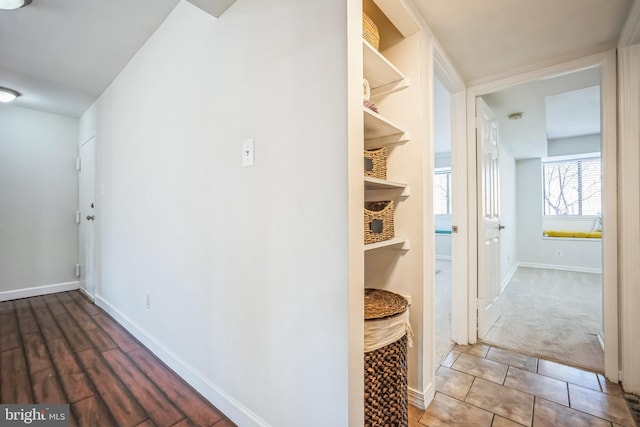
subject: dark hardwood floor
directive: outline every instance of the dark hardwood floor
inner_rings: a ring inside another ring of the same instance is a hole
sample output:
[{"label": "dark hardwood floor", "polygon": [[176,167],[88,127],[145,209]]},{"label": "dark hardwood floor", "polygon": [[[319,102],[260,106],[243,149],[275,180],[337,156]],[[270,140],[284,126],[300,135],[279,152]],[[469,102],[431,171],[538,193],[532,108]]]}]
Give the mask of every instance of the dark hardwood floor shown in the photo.
[{"label": "dark hardwood floor", "polygon": [[83,297],[78,291],[74,291],[12,301],[0,302],[0,404],[14,403],[47,404],[70,403],[71,426],[92,427],[113,426],[117,427],[140,426],[204,426],[227,427],[235,425],[161,362],[105,312]]}]

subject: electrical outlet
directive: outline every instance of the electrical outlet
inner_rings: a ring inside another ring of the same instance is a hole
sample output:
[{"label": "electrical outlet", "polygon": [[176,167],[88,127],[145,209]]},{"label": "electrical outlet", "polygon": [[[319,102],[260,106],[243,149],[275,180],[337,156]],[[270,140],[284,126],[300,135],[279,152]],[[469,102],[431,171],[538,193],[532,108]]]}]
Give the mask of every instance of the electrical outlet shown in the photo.
[{"label": "electrical outlet", "polygon": [[151,295],[147,294],[145,295],[146,307],[147,310],[151,310],[151,303],[150,296]]}]

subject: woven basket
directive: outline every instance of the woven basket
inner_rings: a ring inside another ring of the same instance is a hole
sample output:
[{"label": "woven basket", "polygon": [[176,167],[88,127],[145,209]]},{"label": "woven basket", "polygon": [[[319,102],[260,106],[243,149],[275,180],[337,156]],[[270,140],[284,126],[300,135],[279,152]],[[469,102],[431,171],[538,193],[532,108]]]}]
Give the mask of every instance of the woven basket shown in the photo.
[{"label": "woven basket", "polygon": [[364,172],[365,176],[386,180],[387,174],[387,149],[384,147],[374,150],[364,150]]},{"label": "woven basket", "polygon": [[[365,398],[365,427],[387,426],[392,427],[408,427],[407,344],[407,335],[405,334],[402,338],[386,346],[364,354]],[[406,299],[396,294],[386,291],[375,289],[365,289],[365,319],[373,320],[404,313],[408,307]]]},{"label": "woven basket", "polygon": [[379,33],[378,28],[374,22],[369,18],[367,14],[363,12],[362,27],[363,25],[363,38],[373,46],[377,51],[379,48],[380,37]]},{"label": "woven basket", "polygon": [[379,242],[394,238],[394,201],[379,201],[377,202],[365,202],[364,217],[364,243],[367,244]]}]

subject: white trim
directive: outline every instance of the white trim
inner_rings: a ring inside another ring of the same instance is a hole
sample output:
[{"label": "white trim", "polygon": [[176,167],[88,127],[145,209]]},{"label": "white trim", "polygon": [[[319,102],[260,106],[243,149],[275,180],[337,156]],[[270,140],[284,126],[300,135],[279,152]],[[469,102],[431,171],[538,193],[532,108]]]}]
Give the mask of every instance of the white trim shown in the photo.
[{"label": "white trim", "polygon": [[502,280],[500,293],[504,292],[506,288],[517,271],[518,268],[521,264],[517,261],[512,267],[503,280]]},{"label": "white trim", "polygon": [[68,282],[46,285],[1,292],[0,293],[0,302],[5,301],[26,298],[62,292],[70,291],[79,289],[80,281],[74,281],[72,282]]},{"label": "white trim", "polygon": [[587,273],[602,274],[602,269],[598,268],[593,268],[574,266],[561,265],[547,264],[537,263],[521,262],[517,262],[518,267],[525,267],[543,269],[551,269],[556,270],[578,272]]},{"label": "white trim", "polygon": [[[617,381],[618,371],[619,338],[618,333],[618,289],[617,214],[617,140],[616,117],[617,110],[616,65],[616,50],[609,50],[561,63],[550,61],[548,66],[529,67],[528,71],[508,76],[498,80],[478,84],[467,91],[467,128],[468,146],[475,146],[475,101],[476,97],[502,90],[531,81],[569,74],[580,70],[601,67],[602,74],[601,93],[601,102],[603,178],[603,230],[612,230],[603,237],[603,311],[605,342],[605,376],[612,381]],[[475,158],[468,161],[469,181],[469,233],[474,237],[469,239],[469,307],[476,307],[477,283],[477,243],[474,239],[477,232],[476,216],[477,208],[475,201],[477,191]],[[469,315],[470,343],[476,342],[475,316]]]},{"label": "white trim", "polygon": [[468,182],[467,167],[468,148],[466,142],[466,86],[446,52],[437,39],[432,38],[434,66],[434,74],[443,85],[451,93],[451,164],[450,168],[452,172],[452,225],[458,226],[458,233],[451,233],[451,261],[456,264],[452,270],[452,316],[451,335],[453,342],[463,345],[468,344],[469,328],[468,324],[469,310],[467,306],[468,278],[468,272],[469,268],[467,254],[467,239],[471,231],[467,226],[467,188]]},{"label": "white trim", "polygon": [[446,260],[450,261],[452,260],[452,256],[440,255],[436,255],[436,260]]},{"label": "white trim", "polygon": [[[502,81],[506,82],[518,76],[535,75],[539,75],[541,70],[545,70],[563,68],[565,64],[580,62],[587,58],[596,57],[605,54],[616,47],[611,43],[604,44],[572,52],[570,54],[536,63],[489,76],[483,77],[473,80],[467,82],[468,87],[478,88],[487,85],[492,85]],[[568,72],[573,72],[578,69],[564,69]],[[505,89],[511,86],[511,85],[500,88]],[[484,94],[494,92],[490,91]]]},{"label": "white trim", "polygon": [[640,259],[637,246],[640,239],[640,222],[638,222],[638,213],[640,209],[640,174],[638,167],[640,156],[640,148],[637,143],[640,136],[640,65],[640,44],[619,49],[619,150],[619,211],[620,237],[619,241],[620,251],[620,316],[621,346],[621,379],[626,392],[640,394],[640,330],[638,326],[638,310],[637,303],[640,299],[640,288],[637,281],[640,276]]},{"label": "white trim", "polygon": [[169,349],[149,333],[134,322],[99,295],[95,295],[95,304],[103,309],[150,350],[161,360],[235,423],[244,426],[252,426],[269,427],[270,425],[237,400],[227,393],[220,387],[211,381],[206,376]]},{"label": "white trim", "polygon": [[640,1],[634,1],[628,14],[618,42],[618,47],[628,46],[640,43]]},{"label": "white trim", "polygon": [[422,392],[413,388],[408,387],[408,403],[416,407],[421,410],[426,410],[426,409],[433,399],[435,395],[435,389],[433,381]]},{"label": "white trim", "polygon": [[82,287],[79,287],[78,290],[87,298],[91,301],[95,303],[95,299],[94,296],[88,293],[87,290]]}]

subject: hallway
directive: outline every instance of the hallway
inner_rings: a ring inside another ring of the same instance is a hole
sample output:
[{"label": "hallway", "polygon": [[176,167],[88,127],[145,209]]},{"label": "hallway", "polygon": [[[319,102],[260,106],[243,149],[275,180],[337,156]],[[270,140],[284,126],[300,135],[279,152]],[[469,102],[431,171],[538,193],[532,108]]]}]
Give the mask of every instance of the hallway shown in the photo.
[{"label": "hallway", "polygon": [[106,313],[87,300],[77,291],[0,302],[0,404],[55,404],[70,403],[70,425],[83,427],[168,426],[203,426],[230,427],[234,425],[220,412],[168,368]]}]

